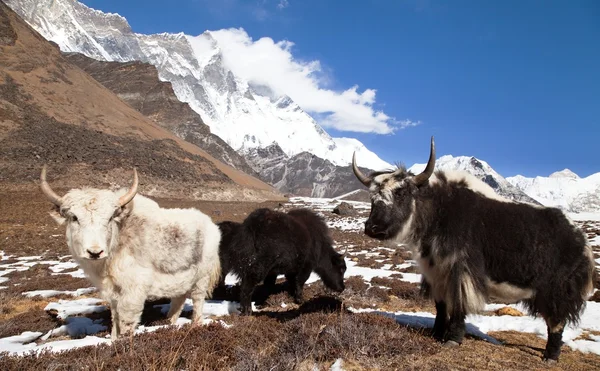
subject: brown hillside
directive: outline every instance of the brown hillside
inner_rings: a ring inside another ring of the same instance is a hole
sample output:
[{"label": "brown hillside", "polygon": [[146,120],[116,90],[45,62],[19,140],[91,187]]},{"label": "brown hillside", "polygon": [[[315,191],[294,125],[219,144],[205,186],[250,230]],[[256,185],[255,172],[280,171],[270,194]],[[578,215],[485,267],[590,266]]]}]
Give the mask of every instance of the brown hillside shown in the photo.
[{"label": "brown hillside", "polygon": [[38,178],[41,164],[49,163],[49,179],[56,188],[64,188],[86,185],[100,186],[125,185],[131,181],[131,167],[136,166],[140,174],[141,192],[145,194],[203,199],[239,200],[282,198],[278,192],[265,183],[217,160],[196,146],[177,137],[125,103],[86,73],[63,58],[57,46],[47,41],[23,21],[0,1],[0,188],[33,187],[32,181]]},{"label": "brown hillside", "polygon": [[171,83],[167,81],[160,81],[158,71],[155,66],[140,61],[122,62],[113,62],[95,60],[79,53],[63,53],[63,56],[70,62],[82,69],[132,107],[164,128],[181,138],[201,148],[220,161],[253,176],[258,176],[257,172],[248,165],[245,159],[219,137],[211,133],[209,127],[204,123],[199,114],[192,110],[189,104],[179,101],[173,90]]}]

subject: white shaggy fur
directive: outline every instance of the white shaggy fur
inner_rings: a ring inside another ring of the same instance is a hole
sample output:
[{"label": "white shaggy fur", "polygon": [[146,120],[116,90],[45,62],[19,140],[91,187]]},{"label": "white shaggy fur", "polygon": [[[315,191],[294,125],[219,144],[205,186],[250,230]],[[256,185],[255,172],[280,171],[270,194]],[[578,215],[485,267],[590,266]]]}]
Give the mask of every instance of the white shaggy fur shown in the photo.
[{"label": "white shaggy fur", "polygon": [[115,192],[93,189],[74,189],[63,196],[59,213],[53,212],[53,217],[61,224],[67,221],[66,236],[69,250],[89,278],[98,289],[104,299],[110,302],[113,325],[110,338],[116,339],[120,335],[133,331],[139,322],[146,299],[171,298],[171,309],[168,314],[171,323],[175,323],[182,310],[186,296],[191,295],[194,305],[193,323],[201,322],[205,297],[210,294],[218,282],[221,268],[218,253],[221,232],[208,216],[195,209],[163,209],[155,202],[139,194],[125,207],[119,207],[119,198],[126,190]]},{"label": "white shaggy fur", "polygon": [[[462,181],[466,182],[466,187],[474,192],[478,193],[489,199],[493,199],[498,201],[510,203],[514,203],[514,201],[501,196],[495,192],[493,188],[478,178],[471,174],[467,172],[463,171],[444,171],[444,174],[449,182],[454,182],[458,183]],[[434,182],[438,181],[434,174],[433,179],[430,179],[430,182]]]}]

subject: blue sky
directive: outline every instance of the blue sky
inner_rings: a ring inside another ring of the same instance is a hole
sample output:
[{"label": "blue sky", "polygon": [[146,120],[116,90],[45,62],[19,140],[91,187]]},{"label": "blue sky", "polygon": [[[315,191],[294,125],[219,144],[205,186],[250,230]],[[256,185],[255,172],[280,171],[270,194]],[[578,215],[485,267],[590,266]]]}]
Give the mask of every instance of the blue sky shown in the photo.
[{"label": "blue sky", "polygon": [[344,91],[357,84],[359,93],[369,88],[377,90],[373,108],[399,121],[407,119],[421,124],[397,130],[392,134],[357,133],[326,128],[331,135],[355,137],[390,163],[401,161],[409,165],[427,160],[429,136],[435,135],[438,155],[472,155],[486,161],[503,175],[545,176],[567,167],[583,177],[600,170],[600,1],[516,1],[363,0],[359,1],[296,0],[172,0],[167,7],[164,1],[145,1],[83,0],[83,4],[105,11],[118,13],[125,16],[136,33],[176,32],[197,35],[206,30],[243,28],[254,41],[267,36],[276,42],[286,40],[293,42],[292,53],[296,61],[320,61],[320,83],[329,90]]}]

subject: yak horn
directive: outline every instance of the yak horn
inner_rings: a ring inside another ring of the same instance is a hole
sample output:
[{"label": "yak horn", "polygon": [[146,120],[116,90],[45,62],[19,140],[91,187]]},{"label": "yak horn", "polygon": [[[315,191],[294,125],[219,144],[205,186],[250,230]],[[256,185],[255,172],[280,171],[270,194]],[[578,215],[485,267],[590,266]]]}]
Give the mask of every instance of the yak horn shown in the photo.
[{"label": "yak horn", "polygon": [[129,203],[133,199],[137,192],[138,186],[138,176],[135,166],[134,168],[134,179],[132,187],[131,187],[127,193],[119,198],[119,205],[122,207]]},{"label": "yak horn", "polygon": [[356,164],[356,154],[354,151],[352,159],[352,168],[355,175],[362,184],[368,187],[369,187],[371,183],[371,179],[370,179],[361,172]]},{"label": "yak horn", "polygon": [[415,183],[418,185],[420,185],[427,181],[433,173],[435,166],[435,162],[436,158],[435,151],[434,137],[432,135],[431,139],[430,150],[430,154],[428,162],[424,171],[413,178]]},{"label": "yak horn", "polygon": [[47,182],[46,177],[47,166],[43,165],[40,178],[41,182],[40,186],[42,191],[51,202],[57,206],[60,207],[62,203],[62,198],[55,193],[51,188]]}]

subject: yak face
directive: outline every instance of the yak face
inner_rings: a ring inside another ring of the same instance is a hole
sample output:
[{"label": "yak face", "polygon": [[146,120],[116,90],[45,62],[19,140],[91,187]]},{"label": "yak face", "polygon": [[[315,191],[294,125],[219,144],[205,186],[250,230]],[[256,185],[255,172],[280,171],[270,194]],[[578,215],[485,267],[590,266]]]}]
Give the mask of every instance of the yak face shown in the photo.
[{"label": "yak face", "polygon": [[61,207],[57,206],[54,212],[50,214],[60,224],[66,223],[66,237],[68,246],[74,256],[83,259],[104,259],[110,255],[111,248],[117,244],[118,238],[119,225],[128,213],[128,208],[119,205],[119,196],[110,191],[104,190],[88,189],[84,190],[72,190],[63,196]]},{"label": "yak face", "polygon": [[49,214],[60,224],[67,223],[66,232],[67,245],[75,258],[95,260],[108,257],[112,249],[117,246],[119,225],[129,213],[132,207],[131,202],[137,193],[138,183],[138,175],[134,167],[134,179],[132,187],[126,191],[112,192],[107,190],[89,189],[75,189],[70,191],[65,195],[61,197],[53,191],[46,180],[46,166],[44,165],[40,177],[40,187],[45,196],[55,205],[55,210]]},{"label": "yak face", "polygon": [[365,223],[365,228],[364,233],[370,237],[382,240],[394,238],[398,236],[401,231],[405,230],[412,219],[414,211],[414,201],[418,189],[412,180],[412,175],[403,169],[399,169],[392,173],[381,174],[375,177],[370,187],[371,201],[371,211],[369,217]]},{"label": "yak face", "polygon": [[415,198],[422,187],[426,187],[435,167],[435,147],[433,136],[431,139],[429,160],[423,172],[417,175],[408,172],[402,167],[392,171],[375,173],[368,176],[364,175],[356,164],[356,153],[353,154],[352,163],[352,168],[355,175],[362,184],[369,188],[371,197],[371,212],[365,224],[365,234],[373,238],[382,240],[395,238],[401,243],[411,232],[415,209]]},{"label": "yak face", "polygon": [[323,254],[316,270],[316,272],[321,278],[326,287],[337,292],[341,292],[345,289],[344,276],[346,269],[346,265],[343,254],[336,253],[331,246],[329,254]]}]

